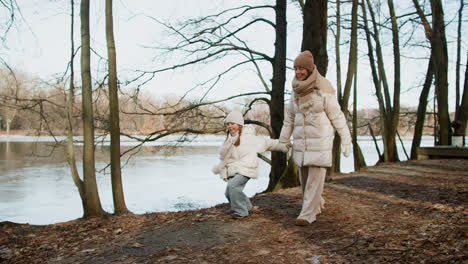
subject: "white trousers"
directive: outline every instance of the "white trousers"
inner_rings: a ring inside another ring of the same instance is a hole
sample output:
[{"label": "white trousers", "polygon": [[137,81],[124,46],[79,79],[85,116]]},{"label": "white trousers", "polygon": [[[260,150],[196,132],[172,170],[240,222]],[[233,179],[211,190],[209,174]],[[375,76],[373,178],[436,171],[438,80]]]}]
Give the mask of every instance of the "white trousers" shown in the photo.
[{"label": "white trousers", "polygon": [[302,189],[303,197],[302,209],[297,219],[303,219],[311,223],[316,220],[316,215],[319,214],[324,207],[325,201],[322,196],[327,168],[319,167],[308,166],[306,167],[301,167],[300,170],[300,177],[299,177]]}]

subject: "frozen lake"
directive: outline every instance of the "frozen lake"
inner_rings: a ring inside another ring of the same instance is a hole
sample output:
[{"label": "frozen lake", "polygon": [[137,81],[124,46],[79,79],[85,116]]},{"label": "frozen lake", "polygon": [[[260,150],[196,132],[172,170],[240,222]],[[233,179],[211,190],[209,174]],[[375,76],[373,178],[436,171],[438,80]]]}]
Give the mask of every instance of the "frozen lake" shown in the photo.
[{"label": "frozen lake", "polygon": [[[210,207],[227,201],[224,196],[225,183],[212,173],[211,169],[218,161],[218,148],[224,140],[224,136],[198,136],[197,138],[184,143],[176,142],[174,137],[146,145],[130,159],[126,156],[122,158],[122,177],[127,208],[134,213],[140,214],[149,212],[176,211]],[[0,221],[10,221],[18,223],[41,224],[49,224],[71,220],[81,217],[83,213],[78,191],[72,180],[70,170],[64,158],[64,153],[62,147],[55,147],[52,138],[46,137],[0,136]],[[110,177],[108,171],[97,173],[99,193],[103,208],[109,212],[113,211]],[[259,160],[259,179],[249,181],[244,192],[251,196],[266,189],[268,184],[269,164]],[[369,166],[374,165],[378,158],[374,143],[370,137],[359,137],[359,143]],[[96,170],[102,170],[107,164],[109,147],[105,144],[96,149]],[[353,172],[353,161],[352,156],[347,158],[342,157],[341,172]],[[122,150],[134,146],[135,142],[122,138]],[[433,137],[424,137],[422,146],[433,146]],[[404,144],[408,153],[410,152],[411,138],[404,138]],[[407,159],[398,141],[400,160]],[[81,158],[79,143],[77,157]],[[77,163],[81,175],[81,162]],[[165,145],[171,145],[177,147],[165,147]]]}]

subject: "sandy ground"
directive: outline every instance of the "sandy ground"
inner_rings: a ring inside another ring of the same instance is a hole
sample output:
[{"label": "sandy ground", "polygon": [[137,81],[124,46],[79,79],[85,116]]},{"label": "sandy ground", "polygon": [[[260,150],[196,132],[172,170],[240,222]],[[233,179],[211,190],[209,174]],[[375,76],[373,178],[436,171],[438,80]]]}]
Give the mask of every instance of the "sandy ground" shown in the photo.
[{"label": "sandy ground", "polygon": [[256,195],[252,200],[260,209],[244,219],[236,220],[230,217],[228,205],[223,204],[207,209],[170,213],[155,213],[140,215],[113,216],[106,219],[75,220],[70,222],[44,226],[19,225],[6,222],[0,223],[0,262],[5,263],[315,263],[468,263],[468,160],[447,159],[443,160],[411,161],[394,164],[386,164],[368,168],[359,172],[337,176],[325,185],[326,208],[314,223],[305,227],[294,226],[294,222],[300,210],[302,197],[299,188],[292,188],[273,193]]}]

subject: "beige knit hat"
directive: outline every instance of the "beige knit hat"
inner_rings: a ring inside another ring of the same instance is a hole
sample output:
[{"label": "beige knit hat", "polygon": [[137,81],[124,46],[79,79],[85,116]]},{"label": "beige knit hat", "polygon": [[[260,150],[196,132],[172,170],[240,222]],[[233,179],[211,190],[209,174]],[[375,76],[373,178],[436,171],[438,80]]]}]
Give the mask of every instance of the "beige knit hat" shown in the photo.
[{"label": "beige knit hat", "polygon": [[242,113],[238,111],[233,111],[229,113],[226,118],[225,121],[226,125],[229,122],[239,124],[237,125],[244,125],[244,119]]},{"label": "beige knit hat", "polygon": [[314,72],[313,71],[315,67],[314,60],[314,58],[312,54],[309,50],[305,50],[298,55],[294,62],[294,68],[299,67],[306,69],[310,72]]}]

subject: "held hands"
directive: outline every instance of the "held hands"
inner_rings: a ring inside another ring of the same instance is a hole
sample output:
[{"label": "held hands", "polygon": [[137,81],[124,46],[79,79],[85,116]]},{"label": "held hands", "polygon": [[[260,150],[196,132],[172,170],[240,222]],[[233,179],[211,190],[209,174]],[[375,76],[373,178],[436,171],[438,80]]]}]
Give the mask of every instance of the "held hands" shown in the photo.
[{"label": "held hands", "polygon": [[344,156],[347,157],[349,156],[350,152],[350,144],[344,144],[346,145],[342,145],[342,151]]},{"label": "held hands", "polygon": [[290,142],[280,142],[278,145],[279,150],[282,152],[288,153],[290,148],[292,147],[290,146],[292,146]]}]

